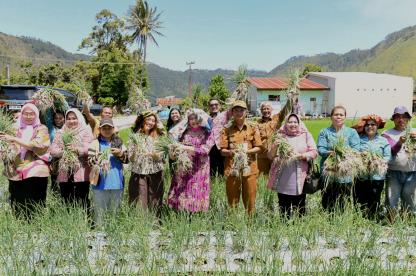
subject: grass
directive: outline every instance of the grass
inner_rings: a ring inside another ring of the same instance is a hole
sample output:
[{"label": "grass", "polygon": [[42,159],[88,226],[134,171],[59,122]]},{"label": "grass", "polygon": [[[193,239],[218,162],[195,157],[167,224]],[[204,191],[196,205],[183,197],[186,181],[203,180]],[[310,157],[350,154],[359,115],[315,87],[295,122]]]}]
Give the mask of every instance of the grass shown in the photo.
[{"label": "grass", "polygon": [[[159,224],[151,213],[129,207],[127,203],[127,188],[120,212],[108,215],[104,224],[95,230],[90,229],[86,215],[80,208],[66,208],[58,198],[49,193],[47,199],[47,206],[30,224],[13,218],[7,203],[7,179],[0,177],[1,204],[0,216],[0,274],[8,275],[47,274],[98,274],[102,275],[125,274],[151,274],[206,273],[227,274],[227,272],[272,274],[291,272],[298,273],[313,272],[356,275],[367,274],[410,274],[411,270],[416,268],[416,222],[415,218],[399,219],[392,225],[384,225],[363,218],[360,212],[350,205],[343,214],[327,214],[320,208],[320,192],[307,196],[307,216],[286,221],[280,220],[276,194],[266,189],[265,177],[259,177],[255,217],[247,219],[241,203],[237,210],[229,210],[226,202],[224,178],[212,178],[209,212],[190,216],[185,213],[175,213],[166,208]],[[171,178],[169,174],[165,174],[165,200]]]}]

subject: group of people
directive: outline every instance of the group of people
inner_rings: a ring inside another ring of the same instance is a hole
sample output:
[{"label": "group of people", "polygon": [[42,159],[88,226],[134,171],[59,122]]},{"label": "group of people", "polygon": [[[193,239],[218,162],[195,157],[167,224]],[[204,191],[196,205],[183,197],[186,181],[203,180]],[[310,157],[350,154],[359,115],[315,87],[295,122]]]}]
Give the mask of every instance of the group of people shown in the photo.
[{"label": "group of people", "polygon": [[[306,211],[306,195],[303,190],[311,161],[321,156],[321,170],[326,159],[331,153],[338,137],[342,136],[346,146],[358,151],[370,151],[379,154],[389,163],[387,175],[365,175],[357,179],[346,177],[329,181],[322,180],[322,208],[330,212],[338,208],[343,209],[346,201],[352,199],[358,204],[366,216],[373,218],[377,216],[381,205],[381,195],[387,178],[386,201],[390,220],[394,220],[401,200],[403,210],[415,213],[416,209],[414,196],[416,187],[416,164],[412,156],[403,146],[406,140],[416,138],[416,131],[407,131],[411,116],[405,107],[400,106],[395,109],[392,116],[394,127],[379,134],[378,130],[384,127],[385,121],[377,115],[364,116],[351,128],[345,125],[347,110],[342,106],[335,106],[331,112],[331,126],[321,130],[316,144],[300,116],[293,112],[296,99],[290,96],[280,113],[272,115],[271,103],[263,102],[260,108],[262,116],[256,121],[247,120],[247,104],[237,99],[227,110],[220,112],[220,103],[216,98],[209,101],[209,114],[199,109],[189,109],[183,115],[179,109],[172,108],[165,128],[155,112],[145,110],[139,114],[132,128],[132,135],[140,136],[140,151],[127,150],[112,120],[112,108],[103,108],[100,120],[91,115],[87,107],[81,112],[76,109],[70,109],[65,112],[54,112],[54,129],[49,129],[40,122],[39,109],[32,103],[25,104],[16,120],[16,135],[0,134],[0,139],[8,141],[16,154],[14,161],[4,171],[9,181],[11,205],[16,216],[32,214],[35,206],[45,206],[48,179],[50,175],[52,191],[60,195],[67,204],[80,204],[90,211],[90,189],[92,194],[95,219],[99,224],[107,212],[116,210],[120,206],[124,189],[124,179],[123,164],[130,163],[131,174],[128,185],[128,203],[153,212],[160,218],[165,189],[163,172],[167,161],[157,144],[167,135],[181,144],[192,165],[186,170],[179,170],[173,164],[177,163],[177,156],[170,154],[171,184],[168,192],[167,205],[174,210],[194,213],[209,210],[211,175],[224,175],[227,200],[230,208],[237,208],[241,198],[248,215],[254,214],[255,208],[258,176],[263,173],[267,178],[267,187],[277,193],[280,212],[283,217],[289,217],[294,214],[303,215]],[[75,171],[68,173],[57,166],[65,148],[63,133],[68,130],[75,134],[76,143],[70,146],[80,164]],[[281,156],[275,156],[279,140],[273,140],[274,135],[281,135],[296,154],[291,162],[282,162]],[[92,160],[105,150],[109,151],[109,169],[105,171],[101,168],[94,172]],[[242,150],[246,153],[245,167],[235,171],[236,155]]]}]

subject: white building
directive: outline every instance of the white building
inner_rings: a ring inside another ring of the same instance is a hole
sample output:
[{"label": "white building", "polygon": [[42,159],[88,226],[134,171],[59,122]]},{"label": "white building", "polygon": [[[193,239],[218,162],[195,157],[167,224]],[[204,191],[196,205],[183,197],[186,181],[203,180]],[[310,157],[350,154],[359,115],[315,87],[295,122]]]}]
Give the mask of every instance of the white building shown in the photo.
[{"label": "white building", "polygon": [[410,112],[412,110],[413,96],[413,78],[409,77],[405,77],[388,74],[383,74],[360,72],[311,72],[305,77],[315,83],[319,83],[329,88],[327,92],[327,108],[328,112],[336,105],[340,104],[346,107],[347,111],[347,117],[358,117],[369,114],[376,114],[389,119],[395,107],[401,105],[407,107]]}]

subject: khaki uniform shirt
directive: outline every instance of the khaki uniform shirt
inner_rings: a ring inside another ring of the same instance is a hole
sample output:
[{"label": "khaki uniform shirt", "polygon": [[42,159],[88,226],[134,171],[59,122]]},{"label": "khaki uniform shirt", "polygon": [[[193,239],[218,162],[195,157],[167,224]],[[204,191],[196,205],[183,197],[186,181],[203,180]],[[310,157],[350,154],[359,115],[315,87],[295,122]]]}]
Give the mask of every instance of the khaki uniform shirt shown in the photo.
[{"label": "khaki uniform shirt", "polygon": [[[234,123],[230,126],[223,129],[221,133],[220,142],[220,149],[235,149],[237,144],[247,143],[247,149],[251,149],[255,147],[261,147],[262,145],[259,132],[257,126],[246,121],[245,122],[241,130]],[[256,174],[258,174],[258,169],[257,165],[256,154],[248,154],[249,159],[250,173],[247,175],[243,175],[246,176]],[[232,164],[232,157],[225,157],[225,162],[224,175],[229,177],[230,173]]]},{"label": "khaki uniform shirt", "polygon": [[259,130],[263,148],[258,154],[258,158],[268,158],[267,155],[268,145],[268,141],[272,136],[276,130],[280,128],[284,120],[289,114],[292,108],[292,104],[290,100],[283,108],[280,112],[274,115],[270,118],[261,118],[257,120]]}]

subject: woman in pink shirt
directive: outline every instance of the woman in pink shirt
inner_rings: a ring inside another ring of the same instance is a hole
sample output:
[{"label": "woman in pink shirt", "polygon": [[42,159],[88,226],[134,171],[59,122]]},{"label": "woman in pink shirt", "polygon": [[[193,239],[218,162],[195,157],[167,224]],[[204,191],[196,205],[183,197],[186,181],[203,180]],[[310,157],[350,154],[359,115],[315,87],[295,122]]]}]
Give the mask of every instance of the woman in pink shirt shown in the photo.
[{"label": "woman in pink shirt", "polygon": [[317,154],[317,148],[314,139],[298,116],[295,114],[291,114],[287,118],[284,124],[278,131],[287,141],[292,147],[296,154],[294,160],[286,164],[282,164],[281,158],[275,156],[277,141],[272,145],[268,155],[273,161],[269,175],[268,188],[278,193],[279,207],[282,217],[290,218],[292,214],[292,210],[295,210],[301,215],[305,214],[305,206],[306,196],[303,192],[303,187],[308,169],[308,161],[316,158]]},{"label": "woman in pink shirt", "polygon": [[88,149],[93,137],[91,130],[87,125],[81,113],[76,108],[71,108],[65,114],[65,124],[61,130],[57,132],[50,150],[52,157],[58,158],[62,157],[63,149],[62,133],[65,131],[71,131],[75,133],[75,138],[77,142],[73,147],[78,157],[80,165],[79,169],[69,176],[64,171],[60,170],[58,176],[57,180],[59,184],[61,196],[62,196],[66,203],[72,204],[75,203],[79,203],[83,204],[85,208],[89,208],[90,203],[88,198],[89,190],[89,178],[90,168],[87,161],[88,153]]}]

